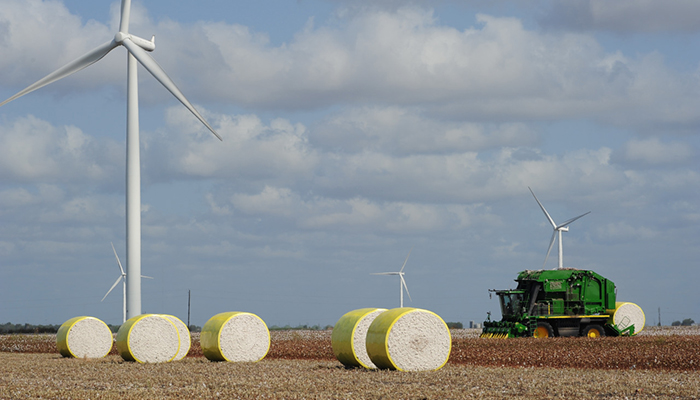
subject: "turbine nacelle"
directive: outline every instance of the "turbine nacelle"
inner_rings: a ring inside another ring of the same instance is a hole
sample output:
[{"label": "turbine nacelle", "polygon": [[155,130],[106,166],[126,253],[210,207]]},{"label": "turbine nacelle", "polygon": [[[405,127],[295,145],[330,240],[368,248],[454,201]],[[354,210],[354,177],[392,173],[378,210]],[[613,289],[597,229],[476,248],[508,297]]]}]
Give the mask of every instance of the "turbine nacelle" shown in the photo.
[{"label": "turbine nacelle", "polygon": [[122,45],[125,40],[131,40],[135,44],[143,49],[143,50],[151,52],[155,50],[155,35],[153,35],[150,41],[131,34],[126,33],[122,32],[118,32],[114,38],[114,43]]}]

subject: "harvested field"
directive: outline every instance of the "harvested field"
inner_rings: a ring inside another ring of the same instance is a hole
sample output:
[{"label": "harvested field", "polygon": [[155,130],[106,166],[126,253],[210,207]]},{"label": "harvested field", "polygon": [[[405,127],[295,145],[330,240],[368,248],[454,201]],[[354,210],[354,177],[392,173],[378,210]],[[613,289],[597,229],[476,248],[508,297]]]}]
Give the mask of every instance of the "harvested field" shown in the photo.
[{"label": "harvested field", "polygon": [[440,371],[413,373],[344,368],[334,357],[330,342],[330,331],[273,331],[270,351],[265,359],[257,363],[213,363],[202,357],[197,335],[193,335],[193,344],[189,355],[183,361],[161,364],[141,364],[125,362],[115,355],[95,360],[61,358],[56,348],[55,335],[16,335],[0,336],[0,398],[214,398],[502,398],[506,397],[589,398],[700,398],[700,328],[692,327],[685,330],[649,329],[634,338],[558,338],[546,340],[525,339],[501,340],[477,338],[478,333],[467,330],[453,331],[453,348],[449,363]]}]

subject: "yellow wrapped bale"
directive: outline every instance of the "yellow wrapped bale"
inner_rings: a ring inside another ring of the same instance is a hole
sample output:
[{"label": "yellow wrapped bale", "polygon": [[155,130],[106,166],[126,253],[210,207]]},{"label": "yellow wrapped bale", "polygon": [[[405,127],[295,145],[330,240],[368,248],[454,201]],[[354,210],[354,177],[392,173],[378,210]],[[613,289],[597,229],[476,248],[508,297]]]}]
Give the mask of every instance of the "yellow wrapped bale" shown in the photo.
[{"label": "yellow wrapped bale", "polygon": [[645,315],[641,307],[633,303],[627,302],[617,302],[615,310],[611,314],[610,323],[616,326],[618,330],[622,331],[628,328],[629,326],[634,325],[634,332],[631,332],[630,335],[635,335],[642,331],[645,325]]},{"label": "yellow wrapped bale", "polygon": [[157,314],[143,314],[127,320],[120,328],[117,334],[117,349],[122,358],[127,361],[135,361],[141,363],[156,363],[172,361],[178,354],[180,346],[180,338],[177,327],[167,317]]},{"label": "yellow wrapped bale", "polygon": [[216,315],[209,319],[202,329],[200,337],[200,344],[206,358],[212,361],[247,362],[257,362],[265,357],[270,347],[270,335],[266,323],[255,314],[244,312],[224,312]]},{"label": "yellow wrapped bale", "polygon": [[387,310],[382,308],[363,308],[348,312],[341,317],[335,325],[331,337],[333,351],[337,359],[344,365],[348,367],[362,367],[370,369],[377,368],[374,364],[367,353],[366,346],[366,338],[369,327],[376,317]]},{"label": "yellow wrapped bale", "polygon": [[183,359],[188,353],[191,347],[191,337],[189,329],[180,319],[172,315],[164,315],[163,316],[168,319],[174,324],[178,331],[179,337],[179,341],[180,345],[179,350],[173,361],[177,361]]},{"label": "yellow wrapped bale", "polygon": [[424,371],[437,370],[443,367],[448,360],[451,349],[451,335],[445,322],[436,314],[426,310],[405,307],[392,309],[381,314],[373,321],[369,328],[366,340],[367,352],[372,362],[380,369],[391,369],[405,371]]},{"label": "yellow wrapped bale", "polygon": [[103,358],[109,353],[113,345],[113,338],[112,333],[108,326],[102,321],[96,318],[87,316],[81,316],[67,320],[59,329],[57,335],[57,346],[61,355],[65,357],[82,358]]}]

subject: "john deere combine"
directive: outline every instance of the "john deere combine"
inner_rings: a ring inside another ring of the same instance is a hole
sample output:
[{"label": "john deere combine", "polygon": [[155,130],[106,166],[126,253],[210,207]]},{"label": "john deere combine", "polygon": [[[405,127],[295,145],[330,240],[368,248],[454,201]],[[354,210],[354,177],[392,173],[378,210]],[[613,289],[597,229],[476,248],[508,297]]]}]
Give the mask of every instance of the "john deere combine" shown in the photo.
[{"label": "john deere combine", "polygon": [[481,337],[492,338],[573,336],[599,337],[604,336],[636,335],[643,329],[645,320],[643,311],[634,303],[616,303],[616,288],[613,282],[592,271],[573,269],[522,271],[517,277],[518,287],[513,290],[491,290],[499,297],[502,315],[501,321],[492,321],[490,317],[485,321]]}]

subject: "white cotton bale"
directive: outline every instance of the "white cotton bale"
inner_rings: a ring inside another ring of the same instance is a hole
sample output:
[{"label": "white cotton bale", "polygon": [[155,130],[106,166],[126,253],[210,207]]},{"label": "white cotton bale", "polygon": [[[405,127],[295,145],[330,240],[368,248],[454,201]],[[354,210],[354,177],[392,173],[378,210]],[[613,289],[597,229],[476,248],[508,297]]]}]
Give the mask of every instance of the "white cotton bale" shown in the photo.
[{"label": "white cotton bale", "polygon": [[200,336],[200,344],[206,358],[212,361],[247,362],[257,362],[265,357],[270,347],[270,335],[266,323],[255,314],[244,312],[224,312],[216,315],[209,319],[202,329]]},{"label": "white cotton bale", "polygon": [[94,317],[82,316],[73,318],[62,324],[57,333],[57,346],[61,355],[65,357],[82,358],[103,358],[108,354],[113,345],[113,338],[112,333],[108,326],[102,321]]},{"label": "white cotton bale", "polygon": [[156,314],[144,314],[128,320],[121,326],[117,334],[117,350],[125,361],[135,361],[141,363],[152,363],[169,362],[177,356],[180,346],[180,338],[177,327],[166,317]]},{"label": "white cotton bale", "polygon": [[337,359],[344,365],[348,367],[362,367],[370,369],[376,368],[375,364],[371,361],[366,349],[366,337],[370,326],[376,317],[387,310],[382,308],[364,308],[351,311],[343,315],[335,325],[331,337],[333,351]]},{"label": "white cotton bale", "polygon": [[645,315],[642,309],[636,304],[628,302],[617,302],[616,307],[611,318],[612,324],[616,326],[618,330],[623,330],[627,328],[631,325],[634,325],[634,331],[630,335],[635,335],[642,331],[645,325]]},{"label": "white cotton bale", "polygon": [[179,337],[179,341],[180,345],[179,350],[173,361],[181,360],[187,355],[191,347],[191,337],[189,329],[180,319],[174,316],[164,314],[163,316],[168,319],[174,324],[178,331]]},{"label": "white cotton bale", "polygon": [[369,328],[366,340],[367,351],[372,362],[380,369],[392,369],[404,371],[423,371],[438,370],[446,364],[451,350],[451,335],[445,322],[435,313],[425,310],[413,308],[397,308],[385,312],[376,317]]}]

